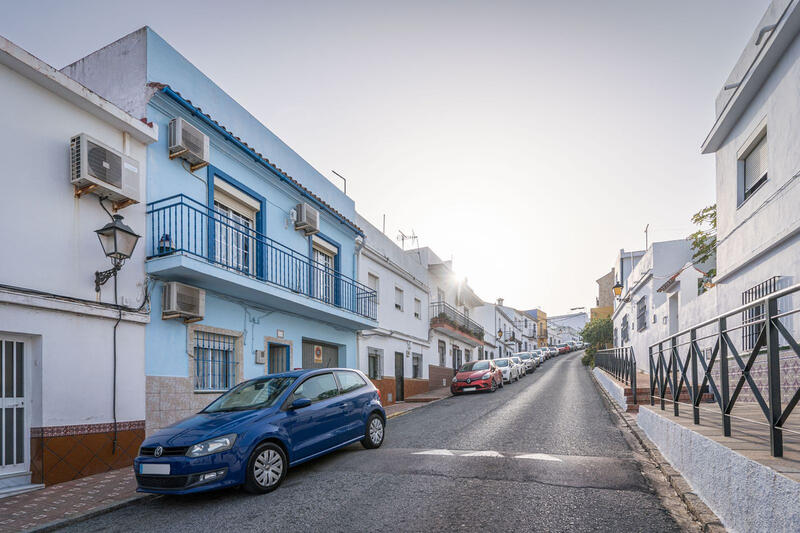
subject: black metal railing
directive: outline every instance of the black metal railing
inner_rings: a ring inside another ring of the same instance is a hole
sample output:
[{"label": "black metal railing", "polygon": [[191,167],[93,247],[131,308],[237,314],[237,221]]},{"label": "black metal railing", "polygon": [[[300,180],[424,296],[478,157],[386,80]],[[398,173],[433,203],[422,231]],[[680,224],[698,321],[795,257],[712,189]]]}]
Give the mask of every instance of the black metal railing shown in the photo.
[{"label": "black metal railing", "polygon": [[620,381],[630,386],[634,405],[637,401],[636,376],[637,372],[635,355],[632,347],[619,347],[608,349],[598,350],[594,357],[595,365],[606,371]]},{"label": "black metal railing", "polygon": [[483,327],[478,324],[449,304],[439,301],[430,304],[429,309],[432,326],[438,322],[444,322],[461,331],[481,341],[483,340],[484,332]]},{"label": "black metal railing", "polygon": [[[764,314],[764,306],[758,305],[748,309],[743,313],[742,320],[746,322],[756,322],[742,329],[742,345],[745,350],[752,349],[758,337],[760,324],[755,321],[763,320]],[[780,276],[775,276],[743,292],[742,295],[742,305],[748,304],[777,291]]]},{"label": "black metal railing", "polygon": [[[678,417],[681,393],[685,384],[692,410],[694,424],[700,424],[700,405],[704,391],[710,388],[721,417],[723,434],[730,437],[732,412],[747,385],[769,428],[771,454],[777,458],[783,455],[783,432],[798,433],[785,428],[785,423],[800,399],[800,387],[789,380],[784,383],[781,378],[781,352],[800,357],[800,347],[790,331],[790,316],[800,312],[800,305],[796,304],[800,283],[771,293],[649,346],[650,384],[650,405],[658,401],[663,411],[667,402],[672,402],[674,415]],[[734,339],[736,331],[757,326],[756,338],[751,348],[746,348],[746,339],[738,346]],[[767,382],[759,384],[751,372],[761,354],[766,358]],[[765,311],[756,319],[750,311],[759,307]],[[762,425],[765,421],[736,417]],[[731,376],[731,362],[740,373]],[[779,301],[789,310],[779,313]],[[788,399],[784,408],[782,398],[784,394]],[[732,376],[736,382],[731,390]],[[786,344],[780,347],[781,337]]]},{"label": "black metal railing", "polygon": [[192,255],[229,270],[291,291],[368,318],[377,318],[377,298],[374,290],[340,273],[337,269],[311,259],[306,255],[272,239],[246,224],[184,195],[180,194],[147,204],[147,259],[162,257],[177,253]]}]

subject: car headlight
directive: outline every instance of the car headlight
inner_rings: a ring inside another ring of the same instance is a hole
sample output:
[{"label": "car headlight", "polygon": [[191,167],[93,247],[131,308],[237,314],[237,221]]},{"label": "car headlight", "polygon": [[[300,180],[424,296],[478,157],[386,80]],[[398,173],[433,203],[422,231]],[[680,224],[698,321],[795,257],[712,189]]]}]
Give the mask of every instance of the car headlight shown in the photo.
[{"label": "car headlight", "polygon": [[452,383],[456,383],[457,382],[457,378],[455,375],[452,379]]},{"label": "car headlight", "polygon": [[220,452],[226,451],[232,448],[237,436],[236,434],[230,434],[224,436],[218,437],[190,446],[186,454],[187,457],[200,457]]},{"label": "car headlight", "polygon": [[491,378],[492,374],[490,372],[486,372],[481,378],[482,380],[486,380]]}]

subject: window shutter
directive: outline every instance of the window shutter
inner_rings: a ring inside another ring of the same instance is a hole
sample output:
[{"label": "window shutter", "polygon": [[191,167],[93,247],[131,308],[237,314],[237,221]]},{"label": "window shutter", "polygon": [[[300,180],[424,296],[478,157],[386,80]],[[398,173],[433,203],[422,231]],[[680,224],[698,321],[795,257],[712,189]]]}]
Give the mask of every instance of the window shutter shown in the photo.
[{"label": "window shutter", "polygon": [[749,191],[767,172],[767,138],[765,135],[749,153],[744,162],[745,166],[744,187],[745,191]]}]

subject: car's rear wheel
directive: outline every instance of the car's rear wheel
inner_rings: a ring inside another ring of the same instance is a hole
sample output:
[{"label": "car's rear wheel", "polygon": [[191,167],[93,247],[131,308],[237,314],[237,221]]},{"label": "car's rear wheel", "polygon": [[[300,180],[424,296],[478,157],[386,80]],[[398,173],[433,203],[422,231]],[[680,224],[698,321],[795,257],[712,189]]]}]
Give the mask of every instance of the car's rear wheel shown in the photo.
[{"label": "car's rear wheel", "polygon": [[361,442],[364,447],[368,449],[372,449],[379,448],[383,441],[385,433],[385,427],[384,422],[381,416],[375,413],[373,413],[367,420],[365,435]]},{"label": "car's rear wheel", "polygon": [[260,445],[252,453],[249,461],[244,488],[249,492],[259,494],[270,492],[276,489],[281,483],[285,477],[288,469],[288,463],[285,452],[276,444],[269,442]]}]

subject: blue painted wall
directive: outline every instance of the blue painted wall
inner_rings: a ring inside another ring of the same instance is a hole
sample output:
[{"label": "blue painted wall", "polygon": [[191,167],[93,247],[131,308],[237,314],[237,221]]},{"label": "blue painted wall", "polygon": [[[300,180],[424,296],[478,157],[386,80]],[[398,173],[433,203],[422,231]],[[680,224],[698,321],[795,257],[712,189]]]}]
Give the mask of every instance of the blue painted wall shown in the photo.
[{"label": "blue painted wall", "polygon": [[[147,105],[147,118],[159,126],[159,141],[148,148],[147,202],[151,202],[182,193],[206,206],[210,172],[205,168],[192,173],[178,160],[168,159],[167,134],[169,121],[177,116],[183,117],[210,137],[210,157],[211,165],[264,199],[264,223],[266,235],[305,256],[310,255],[309,239],[293,228],[288,212],[304,199],[299,192],[281,181],[279,177],[254,161],[251,157],[162,91],[158,91]],[[278,166],[349,219],[355,220],[354,202],[346,196],[156,34],[148,29],[147,48],[147,80],[166,84]],[[264,365],[255,365],[254,350],[264,350],[264,337],[276,337],[278,328],[285,332],[285,339],[292,342],[291,367],[302,366],[302,340],[313,340],[339,346],[340,366],[356,367],[356,331],[336,327],[324,322],[286,313],[276,309],[263,308],[207,291],[205,317],[199,324],[244,332],[244,378],[264,375]],[[182,320],[161,320],[161,283],[157,283],[152,295],[151,322],[146,329],[146,375],[188,377],[189,362],[186,350],[186,327]],[[339,246],[338,265],[341,274],[355,278],[355,231],[336,217],[320,211],[320,232]]]}]

